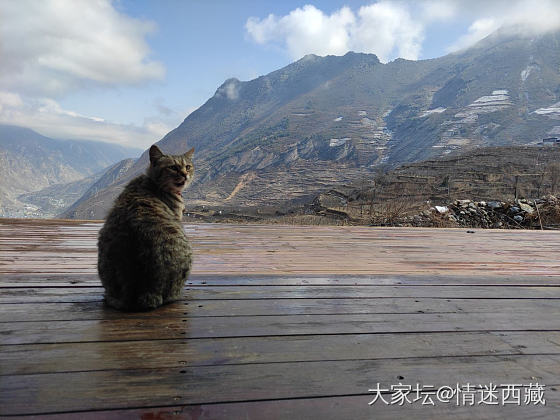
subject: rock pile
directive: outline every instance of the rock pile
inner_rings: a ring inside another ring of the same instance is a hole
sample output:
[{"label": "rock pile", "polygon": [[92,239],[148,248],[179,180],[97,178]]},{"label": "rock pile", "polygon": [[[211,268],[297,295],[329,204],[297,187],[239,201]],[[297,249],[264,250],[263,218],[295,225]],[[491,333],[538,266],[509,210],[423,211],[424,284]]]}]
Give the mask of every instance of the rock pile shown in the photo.
[{"label": "rock pile", "polygon": [[420,214],[403,218],[402,225],[424,226],[468,227],[477,228],[503,228],[508,229],[525,228],[556,227],[560,227],[560,200],[553,196],[549,196],[544,198],[533,200],[522,199],[509,202],[499,201],[483,201],[457,200],[446,206],[434,206]]}]

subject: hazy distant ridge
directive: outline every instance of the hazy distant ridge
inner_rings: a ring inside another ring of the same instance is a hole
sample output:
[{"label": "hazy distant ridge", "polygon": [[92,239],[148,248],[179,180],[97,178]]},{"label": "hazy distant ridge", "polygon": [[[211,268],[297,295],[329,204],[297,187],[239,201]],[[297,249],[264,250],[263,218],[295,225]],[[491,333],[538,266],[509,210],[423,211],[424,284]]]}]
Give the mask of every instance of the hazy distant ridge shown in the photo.
[{"label": "hazy distant ridge", "polygon": [[[127,157],[132,157],[140,155],[140,150],[128,148],[118,145],[100,142],[71,140],[56,140],[42,135],[30,129],[7,125],[0,125],[0,177],[2,181],[0,187],[0,216],[24,216],[29,214],[42,217],[44,212],[40,210],[34,214],[33,207],[40,207],[44,204],[50,209],[46,214],[55,215],[49,211],[60,212],[60,206],[69,205],[68,199],[78,191],[83,195],[83,184],[88,182],[85,178],[92,177],[89,182],[93,182],[97,179],[94,175],[104,170],[110,165]],[[33,198],[28,195],[51,187],[51,189]],[[73,183],[73,185],[58,188],[53,185]],[[29,203],[28,210],[25,209],[25,203]]]}]

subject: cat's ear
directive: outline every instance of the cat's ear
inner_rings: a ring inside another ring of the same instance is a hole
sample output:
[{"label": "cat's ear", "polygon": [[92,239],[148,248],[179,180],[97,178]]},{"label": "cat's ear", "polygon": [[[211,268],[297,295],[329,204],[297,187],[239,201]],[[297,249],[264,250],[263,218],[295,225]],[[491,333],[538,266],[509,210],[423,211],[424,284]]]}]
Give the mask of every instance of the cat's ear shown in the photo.
[{"label": "cat's ear", "polygon": [[155,164],[160,158],[164,156],[163,152],[160,150],[158,146],[154,145],[152,145],[149,151],[150,160],[151,164]]},{"label": "cat's ear", "polygon": [[193,155],[195,150],[194,147],[192,148],[184,154],[185,158],[189,159],[192,158]]}]

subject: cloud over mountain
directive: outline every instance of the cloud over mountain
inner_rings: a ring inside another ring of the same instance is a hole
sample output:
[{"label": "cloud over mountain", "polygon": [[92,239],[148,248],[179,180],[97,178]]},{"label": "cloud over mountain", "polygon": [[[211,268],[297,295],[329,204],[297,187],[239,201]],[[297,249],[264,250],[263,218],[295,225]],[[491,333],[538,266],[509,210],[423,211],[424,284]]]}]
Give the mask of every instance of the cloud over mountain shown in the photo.
[{"label": "cloud over mountain", "polygon": [[346,6],[328,15],[311,4],[291,11],[287,16],[279,17],[272,14],[263,19],[252,17],[246,23],[246,31],[254,41],[260,44],[278,44],[287,50],[291,58],[297,59],[309,53],[320,55],[342,55],[350,50],[361,52],[374,52],[385,62],[395,49],[401,57],[412,59],[418,59],[423,35],[423,27],[413,20],[406,6],[400,3],[384,1],[362,7],[356,13]]},{"label": "cloud over mountain", "polygon": [[477,14],[468,29],[468,33],[461,37],[448,47],[448,51],[456,51],[470,46],[489,35],[500,27],[515,33],[538,35],[560,29],[560,2],[553,0],[543,0],[538,2],[538,6],[533,0],[516,0],[512,1],[502,0],[495,0],[491,2],[475,0],[472,4],[473,9],[467,10],[465,6],[455,1],[456,14],[462,13],[472,16],[472,10],[477,10]]},{"label": "cloud over mountain", "polygon": [[293,10],[284,16],[269,15],[265,18],[252,17],[247,20],[245,28],[250,38],[258,44],[279,46],[294,60],[307,54],[328,55],[342,55],[348,51],[374,53],[384,62],[398,57],[415,60],[420,58],[425,31],[432,25],[440,23],[451,24],[460,20],[470,22],[467,33],[457,39],[449,39],[448,51],[454,51],[471,46],[500,27],[514,28],[518,31],[540,33],[560,29],[560,2],[553,0],[540,0],[537,6],[533,0],[495,0],[491,1],[475,0],[467,2],[459,0],[429,0],[418,2],[407,0],[382,0],[361,7],[355,11],[345,6],[329,14],[310,4]]}]

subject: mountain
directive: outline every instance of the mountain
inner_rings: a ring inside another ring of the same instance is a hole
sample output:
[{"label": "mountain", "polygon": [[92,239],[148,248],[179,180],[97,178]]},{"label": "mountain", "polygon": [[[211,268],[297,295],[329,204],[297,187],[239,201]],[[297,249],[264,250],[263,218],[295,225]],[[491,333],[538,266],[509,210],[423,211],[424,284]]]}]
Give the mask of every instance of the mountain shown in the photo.
[{"label": "mountain", "polygon": [[[88,186],[88,182],[92,183],[112,164],[124,158],[138,155],[142,151],[102,142],[70,140],[57,140],[46,137],[28,128],[0,124],[0,177],[2,181],[0,188],[0,217],[9,217],[31,215],[38,217],[51,216],[61,211],[61,206],[70,204],[80,197]],[[73,185],[61,188],[51,188],[55,185],[73,183]],[[28,195],[49,188],[37,196]]]},{"label": "mountain", "polygon": [[[500,30],[468,50],[431,60],[412,61],[399,59],[383,65],[375,55],[350,53],[341,57],[309,55],[277,71],[248,82],[231,79],[224,82],[206,103],[187,117],[182,124],[165,136],[158,144],[167,153],[179,153],[195,146],[196,181],[186,192],[189,205],[222,206],[283,206],[288,202],[307,201],[321,189],[370,178],[372,171],[381,166],[392,166],[485,146],[498,146],[536,144],[544,138],[560,134],[560,32],[537,37],[520,36],[511,31]],[[114,198],[127,181],[145,170],[148,160],[146,151],[123,177],[107,188],[103,199]],[[93,217],[100,218],[104,216],[109,204],[97,204]]]},{"label": "mountain", "polygon": [[27,216],[34,217],[52,217],[57,215],[63,210],[69,207],[83,196],[86,191],[105,173],[103,171],[96,174],[68,183],[55,184],[38,191],[22,194],[17,197],[18,202],[22,202],[27,210]]},{"label": "mountain", "polygon": [[83,194],[80,198],[67,208],[60,214],[60,218],[81,219],[89,219],[94,218],[98,206],[100,205],[105,208],[107,201],[110,206],[112,204],[112,197],[105,201],[104,196],[108,187],[114,184],[116,180],[120,179],[135,163],[135,159],[125,159],[113,165],[101,176],[96,179]]},{"label": "mountain", "polygon": [[356,186],[352,189],[345,191],[347,196],[355,198],[357,202],[367,202],[376,205],[390,201],[405,201],[409,203],[424,203],[428,200],[435,204],[443,204],[459,199],[484,200],[512,200],[518,198],[536,199],[546,195],[554,195],[560,192],[560,147],[507,146],[478,148],[463,152],[403,165],[391,171],[377,176],[367,186]]}]

